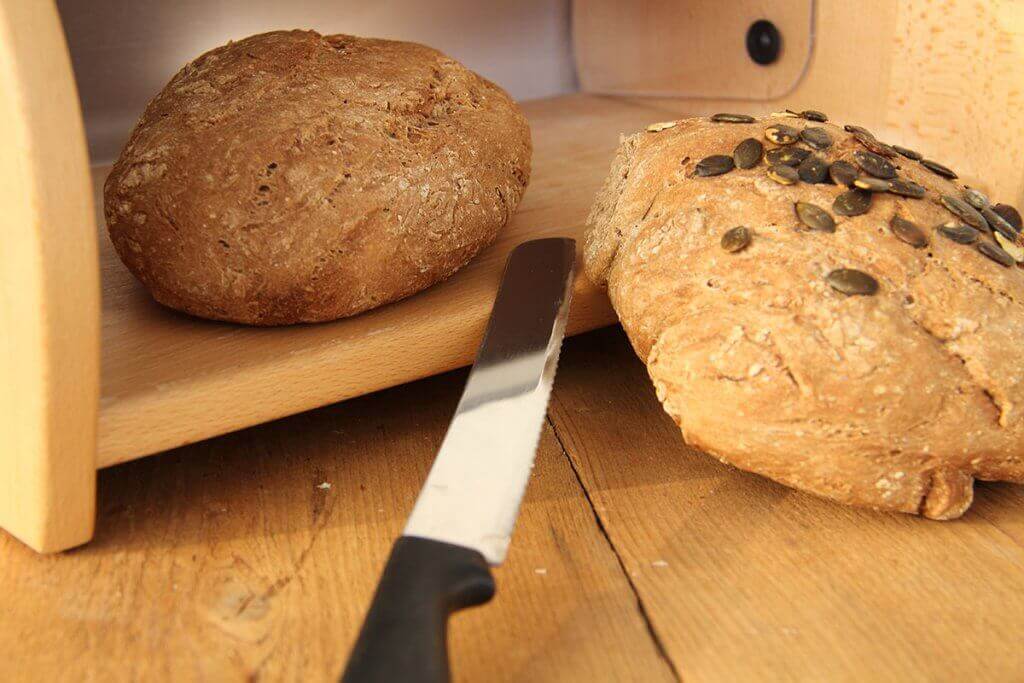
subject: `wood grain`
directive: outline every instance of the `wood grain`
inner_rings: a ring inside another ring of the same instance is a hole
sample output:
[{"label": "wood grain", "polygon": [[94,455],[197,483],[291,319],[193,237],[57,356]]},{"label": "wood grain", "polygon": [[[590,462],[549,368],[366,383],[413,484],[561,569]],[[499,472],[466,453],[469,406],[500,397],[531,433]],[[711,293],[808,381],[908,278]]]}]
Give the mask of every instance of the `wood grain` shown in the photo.
[{"label": "wood grain", "polygon": [[[98,463],[102,467],[465,365],[472,361],[508,251],[522,240],[545,236],[580,236],[592,199],[608,171],[620,133],[634,131],[652,121],[680,114],[677,108],[588,96],[567,96],[523,105],[532,126],[535,151],[533,179],[516,216],[495,244],[449,281],[397,304],[337,323],[261,329],[204,321],[172,312],[153,303],[116,257],[105,234],[100,235],[103,289],[102,384]],[[574,333],[605,325],[615,320],[605,296],[581,276],[577,281],[569,333]],[[99,198],[103,171],[96,174],[96,191]]]},{"label": "wood grain", "polygon": [[[617,327],[567,340],[535,471],[506,565],[497,571],[497,601],[453,621],[452,650],[457,680],[531,681],[942,680],[1020,680],[1024,674],[1024,653],[1019,646],[1024,616],[1024,486],[980,485],[973,508],[958,522],[938,522],[844,508],[729,468],[687,448],[653,396],[646,374]],[[0,680],[333,680],[350,646],[393,537],[399,533],[456,402],[466,372],[458,371],[102,471],[97,539],[87,546],[61,555],[40,556],[0,534]]]},{"label": "wood grain", "polygon": [[[291,680],[330,681],[339,673],[360,624],[391,543],[400,532],[452,414],[467,373],[458,371],[100,472],[100,519],[93,543],[60,556],[37,556],[8,537],[0,537],[0,653],[0,680]],[[550,428],[544,429],[538,459],[507,562],[495,572],[500,592],[490,605],[458,615],[452,623],[451,650],[456,681],[672,680],[671,671],[656,650],[629,584]]]},{"label": "wood grain", "polygon": [[4,161],[0,166],[0,232],[3,236],[0,255],[0,431],[0,525],[38,551],[65,549],[87,540],[92,534],[95,482],[95,452],[99,391],[99,284],[85,139],[73,76],[56,9],[51,1],[0,0],[0,134],[4,147]]},{"label": "wood grain", "polygon": [[848,508],[795,491],[729,467],[684,445],[676,427],[660,408],[643,367],[629,349],[619,328],[593,333],[564,358],[551,411],[553,421],[610,538],[636,586],[656,634],[685,681],[778,680],[885,680],[918,681],[965,680],[980,675],[989,680],[1020,680],[1024,674],[1020,635],[1024,630],[1024,486],[980,484],[974,504],[962,520],[946,522]]},{"label": "wood grain", "polygon": [[[813,46],[807,69],[793,87],[782,93],[776,89],[777,71],[775,66],[740,77],[731,63],[745,56],[743,44],[733,39],[735,13],[744,7],[761,11],[764,17],[781,21],[799,3],[746,1],[730,3],[731,12],[713,11],[696,27],[682,21],[678,3],[667,0],[640,0],[626,4],[611,0],[574,0],[574,34],[581,84],[589,92],[635,95],[659,92],[677,97],[673,103],[698,116],[724,110],[762,114],[783,108],[823,110],[837,121],[865,126],[886,141],[911,147],[956,169],[965,180],[1007,203],[1024,204],[1024,122],[1019,115],[1024,96],[1024,3],[1020,0],[858,0],[818,0],[814,3]],[[729,54],[719,55],[693,83],[719,85],[721,94],[691,91],[691,81],[680,78],[677,65],[682,58],[702,63],[707,57],[691,53],[693,32]],[[646,30],[660,17],[659,40],[646,41]],[[748,94],[735,94],[732,83],[740,83]],[[642,68],[632,60],[635,55],[644,55]]]}]

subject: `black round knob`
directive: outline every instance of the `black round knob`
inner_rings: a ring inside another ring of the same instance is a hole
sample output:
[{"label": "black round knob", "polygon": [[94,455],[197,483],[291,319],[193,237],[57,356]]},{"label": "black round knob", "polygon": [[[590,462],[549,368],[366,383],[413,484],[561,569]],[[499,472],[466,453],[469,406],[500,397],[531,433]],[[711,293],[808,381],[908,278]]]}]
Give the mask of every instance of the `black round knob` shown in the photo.
[{"label": "black round knob", "polygon": [[748,30],[746,38],[746,45],[748,53],[752,60],[758,64],[763,65],[771,64],[777,60],[781,51],[782,43],[782,37],[776,26],[768,20],[758,20],[752,24]]}]

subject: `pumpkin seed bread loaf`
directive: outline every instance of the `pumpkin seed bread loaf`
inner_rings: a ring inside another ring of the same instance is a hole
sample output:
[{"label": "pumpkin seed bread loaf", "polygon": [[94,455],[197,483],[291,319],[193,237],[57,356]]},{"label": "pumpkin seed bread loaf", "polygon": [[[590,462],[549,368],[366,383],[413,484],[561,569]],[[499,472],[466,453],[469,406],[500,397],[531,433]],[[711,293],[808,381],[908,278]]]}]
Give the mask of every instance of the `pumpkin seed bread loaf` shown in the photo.
[{"label": "pumpkin seed bread loaf", "polygon": [[974,479],[1024,482],[1024,376],[1020,361],[1024,340],[1024,279],[1020,215],[1008,205],[992,205],[982,193],[957,184],[955,172],[908,149],[887,145],[862,128],[832,126],[820,112],[784,113],[760,121],[740,114],[667,122],[624,139],[591,213],[585,249],[587,273],[604,286],[636,351],[645,362],[661,402],[690,443],[735,466],[843,503],[946,519],[959,517],[971,503]]},{"label": "pumpkin seed bread loaf", "polygon": [[198,316],[261,325],[324,321],[352,315],[412,294],[450,276],[493,239],[518,206],[530,174],[531,143],[527,122],[505,91],[432,48],[416,44],[303,31],[281,32],[253,36],[209,51],[182,69],[147,108],[105,184],[105,209],[110,235],[121,259],[160,303]]}]

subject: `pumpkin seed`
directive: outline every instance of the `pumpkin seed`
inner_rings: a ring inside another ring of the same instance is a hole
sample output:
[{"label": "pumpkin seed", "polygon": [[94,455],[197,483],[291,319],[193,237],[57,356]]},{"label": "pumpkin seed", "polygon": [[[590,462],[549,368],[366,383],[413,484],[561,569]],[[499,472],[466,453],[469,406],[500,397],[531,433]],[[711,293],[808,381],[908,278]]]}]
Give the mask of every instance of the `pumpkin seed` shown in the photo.
[{"label": "pumpkin seed", "polygon": [[735,165],[732,157],[725,155],[713,155],[705,158],[696,164],[695,171],[695,175],[704,177],[721,175],[727,173],[733,169]]},{"label": "pumpkin seed", "polygon": [[872,193],[857,189],[853,189],[843,193],[836,197],[833,203],[832,209],[837,214],[843,216],[851,217],[865,214],[870,208],[872,201]]},{"label": "pumpkin seed", "polygon": [[962,194],[964,200],[971,206],[979,211],[989,206],[990,202],[987,196],[979,191],[972,188],[965,188]]},{"label": "pumpkin seed", "polygon": [[792,185],[799,181],[798,171],[790,166],[779,164],[768,167],[767,176],[774,181],[783,185]]},{"label": "pumpkin seed", "polygon": [[784,145],[788,145],[796,142],[799,137],[799,131],[795,128],[782,124],[775,124],[765,129],[764,134],[767,139],[775,144]]},{"label": "pumpkin seed", "polygon": [[948,179],[954,179],[958,178],[957,174],[946,166],[927,159],[923,159],[919,162],[926,168],[939,175]]},{"label": "pumpkin seed", "polygon": [[804,142],[813,148],[819,150],[823,150],[829,148],[834,142],[829,134],[824,128],[818,127],[807,127],[800,131],[799,136]]},{"label": "pumpkin seed", "polygon": [[735,253],[741,251],[751,244],[752,236],[750,230],[744,226],[737,226],[725,232],[721,239],[721,246],[726,252]]},{"label": "pumpkin seed", "polygon": [[888,180],[896,177],[896,170],[892,163],[878,154],[871,152],[867,152],[858,150],[853,153],[854,162],[864,171],[874,177]]},{"label": "pumpkin seed", "polygon": [[824,123],[828,121],[827,115],[817,110],[805,110],[797,114],[802,118],[812,121]]},{"label": "pumpkin seed", "polygon": [[899,195],[914,198],[923,198],[926,193],[926,188],[918,183],[902,178],[897,177],[889,182],[889,192]]},{"label": "pumpkin seed", "polygon": [[994,236],[998,244],[1018,263],[1024,262],[1024,247],[1023,247],[1015,241],[1007,239],[997,232]]},{"label": "pumpkin seed", "polygon": [[1012,240],[1016,240],[1018,233],[1011,224],[991,208],[986,208],[981,211],[981,214],[994,234],[1001,234],[1008,239]]},{"label": "pumpkin seed", "polygon": [[844,160],[840,160],[832,163],[829,169],[829,173],[832,180],[838,185],[852,186],[859,174],[856,168],[850,163]]},{"label": "pumpkin seed", "polygon": [[668,121],[664,122],[654,123],[647,126],[646,129],[649,132],[660,132],[672,128],[676,126],[678,122],[676,121]]},{"label": "pumpkin seed", "polygon": [[943,224],[938,227],[938,231],[946,237],[955,242],[962,244],[973,244],[978,240],[980,233],[972,227],[952,221]]},{"label": "pumpkin seed", "polygon": [[985,218],[976,210],[964,201],[951,195],[942,195],[940,198],[941,203],[951,212],[970,226],[981,231],[986,231],[988,228]]},{"label": "pumpkin seed", "polygon": [[891,189],[891,185],[890,181],[868,176],[859,176],[854,182],[854,187],[871,192],[886,192]]},{"label": "pumpkin seed", "polygon": [[1000,203],[991,207],[993,211],[1003,218],[1016,230],[1020,233],[1024,228],[1022,224],[1022,217],[1018,210],[1012,206],[1007,204]]},{"label": "pumpkin seed", "polygon": [[844,131],[854,134],[861,134],[873,138],[874,136],[870,131],[863,127],[851,124],[848,124],[844,126]]},{"label": "pumpkin seed", "polygon": [[835,222],[831,215],[826,211],[815,205],[807,202],[798,201],[794,205],[795,211],[797,216],[802,223],[813,230],[831,233],[835,232]]},{"label": "pumpkin seed", "polygon": [[897,156],[897,152],[889,145],[878,140],[872,135],[859,132],[853,132],[854,138],[863,146],[873,153],[888,157],[893,157]]},{"label": "pumpkin seed", "polygon": [[820,156],[815,154],[811,154],[801,163],[797,170],[800,178],[804,182],[813,184],[825,182],[828,177],[829,164],[825,159]]},{"label": "pumpkin seed", "polygon": [[928,245],[929,241],[927,237],[921,229],[914,223],[895,214],[890,222],[890,228],[893,234],[899,239],[915,248],[922,248]]},{"label": "pumpkin seed", "polygon": [[847,295],[873,295],[878,292],[879,284],[873,277],[862,271],[854,269],[843,268],[831,271],[825,278],[827,283],[835,290]]},{"label": "pumpkin seed", "polygon": [[766,153],[765,157],[769,164],[779,164],[796,167],[806,159],[812,153],[803,147],[789,146],[787,147],[777,148],[770,150]]},{"label": "pumpkin seed", "polygon": [[978,251],[992,260],[1005,267],[1012,267],[1015,262],[1014,258],[998,245],[992,242],[986,241],[982,241],[977,244]]},{"label": "pumpkin seed", "polygon": [[747,138],[739,143],[733,151],[733,159],[736,167],[742,169],[749,169],[754,167],[759,164],[764,150],[763,144],[758,140],[754,138]]},{"label": "pumpkin seed", "polygon": [[719,113],[711,116],[711,121],[721,123],[753,123],[757,120],[753,117],[745,114]]},{"label": "pumpkin seed", "polygon": [[921,154],[913,150],[897,145],[892,145],[893,149],[898,153],[903,156],[907,158],[915,161],[919,161],[923,158]]}]

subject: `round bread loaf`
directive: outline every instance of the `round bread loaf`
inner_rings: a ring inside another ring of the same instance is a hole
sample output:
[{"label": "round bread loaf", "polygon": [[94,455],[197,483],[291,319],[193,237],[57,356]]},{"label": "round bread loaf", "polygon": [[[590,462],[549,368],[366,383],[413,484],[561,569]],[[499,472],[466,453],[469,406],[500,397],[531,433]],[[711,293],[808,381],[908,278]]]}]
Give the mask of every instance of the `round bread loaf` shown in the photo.
[{"label": "round bread loaf", "polygon": [[[605,286],[637,353],[645,361],[658,396],[688,442],[738,467],[844,503],[946,519],[960,516],[971,503],[974,479],[1024,482],[1024,373],[1019,362],[1024,336],[1024,253],[1016,229],[987,207],[987,198],[952,181],[950,169],[879,141],[867,131],[785,115],[763,120],[733,116],[665,122],[624,140],[591,214],[585,250],[587,273]],[[852,183],[875,191],[851,190]]]},{"label": "round bread loaf", "polygon": [[202,317],[262,325],[324,321],[352,315],[409,295],[451,275],[493,239],[517,207],[530,177],[530,128],[507,93],[434,49],[410,43],[290,30],[257,35],[207,52],[181,70],[147,108],[105,184],[105,209],[110,236],[122,260],[160,303]]}]

